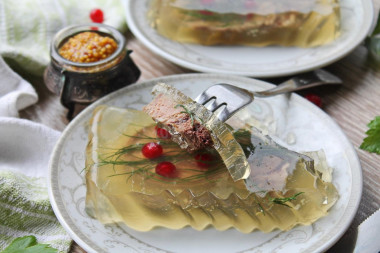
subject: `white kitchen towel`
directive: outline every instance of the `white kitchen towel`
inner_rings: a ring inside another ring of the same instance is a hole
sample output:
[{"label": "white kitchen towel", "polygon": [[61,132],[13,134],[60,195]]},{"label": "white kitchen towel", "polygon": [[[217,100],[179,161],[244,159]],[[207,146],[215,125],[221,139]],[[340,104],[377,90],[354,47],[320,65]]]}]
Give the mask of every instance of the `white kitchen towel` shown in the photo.
[{"label": "white kitchen towel", "polygon": [[23,109],[37,102],[38,98],[37,94],[32,85],[23,79],[17,74],[11,70],[0,56],[0,116],[13,117],[19,117],[18,111]]},{"label": "white kitchen towel", "polygon": [[48,164],[51,152],[61,132],[59,132],[37,123],[22,119],[7,117],[0,117],[0,251],[10,244],[12,240],[18,237],[29,235],[34,235],[39,243],[46,243],[59,250],[59,252],[67,252],[70,246],[71,240],[56,218],[50,204],[47,189],[47,182]]}]

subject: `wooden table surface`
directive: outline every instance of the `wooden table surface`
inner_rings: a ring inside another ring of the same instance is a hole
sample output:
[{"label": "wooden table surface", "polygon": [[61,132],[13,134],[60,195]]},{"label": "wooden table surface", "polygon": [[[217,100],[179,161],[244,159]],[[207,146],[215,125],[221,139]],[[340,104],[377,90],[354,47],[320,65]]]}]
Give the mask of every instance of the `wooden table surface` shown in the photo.
[{"label": "wooden table surface", "polygon": [[[345,133],[357,152],[362,166],[363,176],[363,194],[358,211],[349,229],[340,241],[348,240],[354,229],[366,218],[380,207],[380,155],[369,153],[358,148],[361,144],[367,130],[367,125],[375,116],[380,115],[380,64],[369,60],[366,48],[362,44],[345,58],[325,68],[340,77],[343,81],[343,85],[338,88],[334,87],[320,88],[309,91],[321,96],[323,103],[323,110],[335,120]],[[64,129],[69,122],[65,119],[66,111],[60,104],[58,97],[49,92],[41,79],[25,77],[33,83],[39,95],[39,103],[20,112],[22,117],[46,125],[60,131]],[[129,40],[128,47],[134,51],[132,57],[142,72],[139,82],[153,78],[168,75],[186,73],[191,73],[192,71],[179,67],[164,59],[153,54],[130,34],[126,34]],[[74,241],[71,252],[84,252]],[[374,0],[376,10],[380,5],[380,0]],[[270,82],[278,83],[281,79],[266,79]]]}]

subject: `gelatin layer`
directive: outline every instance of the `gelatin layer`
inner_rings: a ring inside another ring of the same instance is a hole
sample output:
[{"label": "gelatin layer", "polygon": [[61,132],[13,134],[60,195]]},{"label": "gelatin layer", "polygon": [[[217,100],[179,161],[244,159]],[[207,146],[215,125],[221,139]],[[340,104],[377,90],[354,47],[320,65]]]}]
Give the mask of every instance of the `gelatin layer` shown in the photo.
[{"label": "gelatin layer", "polygon": [[[204,106],[192,100],[192,99],[173,87],[164,83],[159,83],[153,87],[152,94],[155,96],[162,94],[169,97],[184,108],[196,118],[194,119],[201,121],[203,125],[211,131],[211,136],[214,143],[214,147],[222,158],[230,174],[234,181],[247,178],[250,173],[250,168],[247,160],[240,145],[239,145],[226,125],[219,120],[215,114],[210,111]],[[172,135],[172,139],[179,143],[182,148],[186,148],[186,141],[181,139],[181,137],[176,133],[175,128],[168,128],[168,130]]]},{"label": "gelatin layer", "polygon": [[[243,180],[234,182],[219,156],[209,168],[199,167],[193,155],[188,153],[169,140],[157,139],[154,129],[155,124],[149,116],[139,111],[102,106],[96,109],[90,123],[89,142],[86,153],[86,183],[87,187],[86,204],[86,212],[103,223],[122,222],[134,229],[147,232],[155,227],[178,229],[188,225],[199,231],[211,225],[220,231],[232,227],[242,232],[247,233],[255,229],[268,232],[274,229],[288,230],[298,224],[310,224],[326,214],[329,208],[334,204],[338,197],[335,187],[330,183],[322,181],[319,173],[314,172],[323,170],[324,157],[314,152],[316,162],[313,170],[301,159],[287,177],[284,188],[280,191],[268,191],[264,196],[248,191]],[[160,142],[165,152],[160,158],[150,160],[141,156],[141,148],[146,142]],[[154,171],[155,165],[162,161],[170,161],[177,166],[177,175],[173,178],[167,178],[157,175]],[[238,136],[244,147],[250,147],[250,140],[245,129],[245,134]]]},{"label": "gelatin layer", "polygon": [[340,16],[338,0],[250,0],[233,1],[227,0],[204,1],[198,0],[191,1],[183,0],[152,0],[148,17],[153,27],[161,34],[171,39],[181,42],[208,45],[239,45],[262,46],[273,45],[307,47],[322,45],[331,42],[340,35]]}]

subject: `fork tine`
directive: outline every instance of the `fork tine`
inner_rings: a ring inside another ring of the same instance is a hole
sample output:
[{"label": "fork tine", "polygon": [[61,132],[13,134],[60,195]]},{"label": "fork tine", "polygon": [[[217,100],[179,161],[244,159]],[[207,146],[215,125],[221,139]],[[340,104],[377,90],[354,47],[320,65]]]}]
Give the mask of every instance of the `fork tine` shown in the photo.
[{"label": "fork tine", "polygon": [[200,95],[194,100],[198,103],[203,105],[210,101],[213,98],[209,96],[208,97],[207,90],[206,90],[200,94]]},{"label": "fork tine", "polygon": [[217,116],[222,122],[226,120],[239,110],[253,101],[254,96],[263,97],[271,96],[295,91],[326,84],[341,84],[342,80],[330,73],[322,69],[311,72],[308,72],[294,77],[283,83],[278,85],[274,88],[268,90],[253,92],[225,83],[216,84],[209,87],[194,100],[202,105],[206,105],[211,99],[216,99],[206,108],[213,112],[214,112],[219,108],[224,105],[226,106],[219,112]]},{"label": "fork tine", "polygon": [[205,107],[212,112],[214,112],[220,108],[220,107],[225,106],[218,114],[217,116],[220,120],[224,121],[226,120],[237,111],[248,104],[253,100],[253,95],[248,91],[232,85],[223,83],[219,83],[211,86],[201,93],[195,100],[198,103],[205,105],[212,100],[214,101],[210,104]]},{"label": "fork tine", "polygon": [[224,109],[223,107],[223,111],[222,109],[217,116],[220,121],[224,122],[231,116],[233,115],[231,114],[230,114],[226,106]]},{"label": "fork tine", "polygon": [[220,105],[217,101],[217,97],[216,99],[214,99],[212,103],[206,107],[206,108],[212,112],[214,112],[219,108],[224,105],[226,104],[224,103],[220,103]]}]

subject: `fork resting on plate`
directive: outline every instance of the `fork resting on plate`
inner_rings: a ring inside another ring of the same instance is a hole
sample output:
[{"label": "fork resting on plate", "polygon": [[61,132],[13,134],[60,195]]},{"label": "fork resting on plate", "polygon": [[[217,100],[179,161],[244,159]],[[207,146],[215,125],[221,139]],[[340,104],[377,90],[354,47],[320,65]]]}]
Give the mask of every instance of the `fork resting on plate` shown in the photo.
[{"label": "fork resting on plate", "polygon": [[255,96],[258,97],[266,97],[305,89],[322,85],[339,84],[343,83],[341,79],[326,71],[321,69],[319,69],[314,71],[298,75],[280,84],[276,87],[268,90],[260,91],[250,91],[225,83],[216,84],[211,86],[200,94],[195,100],[196,102],[206,106],[207,109],[214,112],[223,106],[225,106],[218,115],[218,117],[223,123],[235,113],[252,102]]}]

